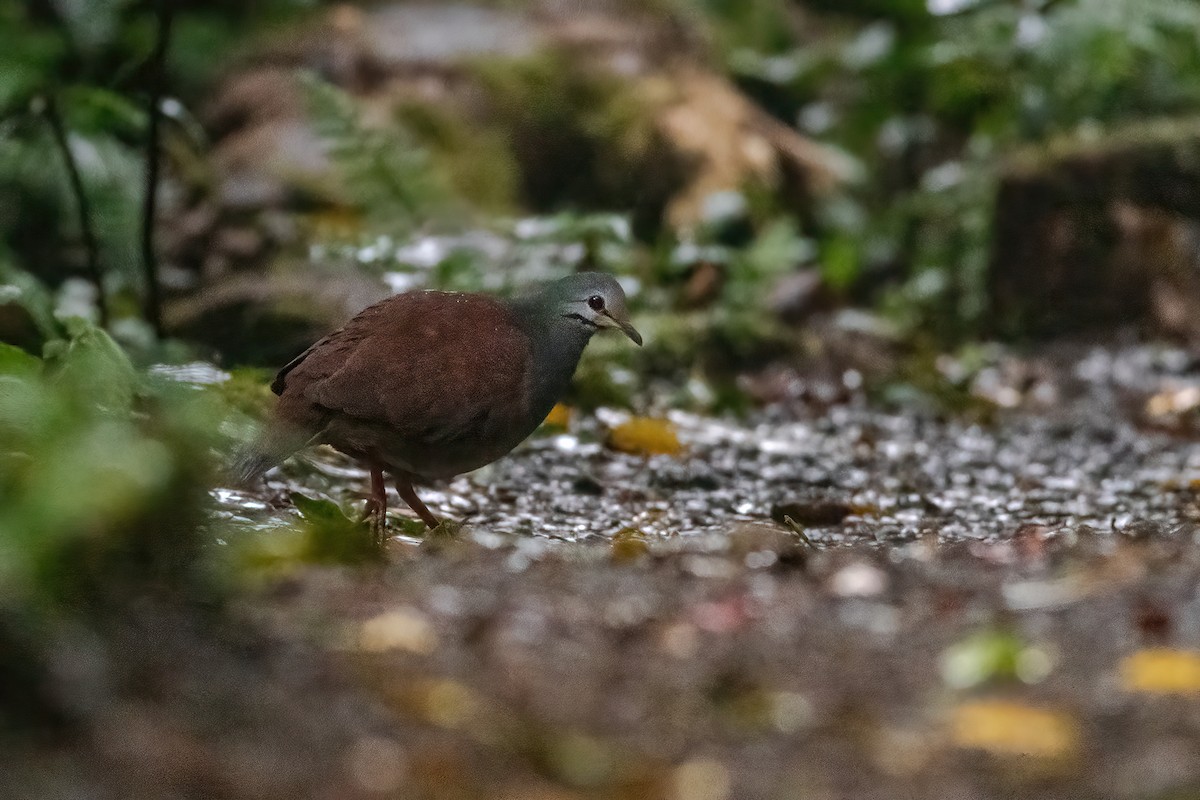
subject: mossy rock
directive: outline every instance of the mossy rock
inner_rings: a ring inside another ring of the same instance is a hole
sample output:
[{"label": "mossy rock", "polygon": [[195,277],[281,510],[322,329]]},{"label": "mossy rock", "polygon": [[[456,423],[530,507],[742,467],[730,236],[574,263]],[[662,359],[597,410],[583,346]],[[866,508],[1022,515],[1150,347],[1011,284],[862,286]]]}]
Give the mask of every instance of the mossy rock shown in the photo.
[{"label": "mossy rock", "polygon": [[[1131,126],[1100,137],[1063,137],[1014,154],[1000,179],[995,204],[989,276],[993,324],[1000,331],[1018,331],[1025,335],[1048,335],[1154,319],[1165,323],[1164,302],[1191,309],[1200,303],[1200,259],[1195,258],[1195,242],[1200,233],[1195,220],[1200,217],[1200,119],[1192,118]],[[1193,312],[1181,321],[1186,329],[1172,332],[1197,335],[1200,331]]]}]

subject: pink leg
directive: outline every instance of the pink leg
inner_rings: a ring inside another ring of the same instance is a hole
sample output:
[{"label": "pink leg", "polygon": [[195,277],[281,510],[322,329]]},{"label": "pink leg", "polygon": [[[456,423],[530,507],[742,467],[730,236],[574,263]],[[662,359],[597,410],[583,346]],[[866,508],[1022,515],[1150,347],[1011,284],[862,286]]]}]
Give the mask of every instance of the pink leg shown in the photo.
[{"label": "pink leg", "polygon": [[417,494],[410,479],[406,477],[396,476],[396,487],[400,496],[425,523],[431,529],[439,526],[439,521],[421,500]]},{"label": "pink leg", "polygon": [[363,515],[381,530],[386,529],[386,512],[387,508],[386,493],[386,487],[382,468],[372,463],[370,467],[371,490]]}]

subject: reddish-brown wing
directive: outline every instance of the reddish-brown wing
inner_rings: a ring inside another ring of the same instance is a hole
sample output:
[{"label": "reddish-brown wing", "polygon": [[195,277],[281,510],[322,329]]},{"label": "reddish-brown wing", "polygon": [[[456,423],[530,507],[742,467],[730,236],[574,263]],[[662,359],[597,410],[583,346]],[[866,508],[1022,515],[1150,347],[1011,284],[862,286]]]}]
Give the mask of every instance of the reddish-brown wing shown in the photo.
[{"label": "reddish-brown wing", "polygon": [[467,434],[484,418],[502,427],[528,413],[530,346],[527,334],[519,327],[508,308],[490,297],[436,292],[414,292],[391,298],[362,312],[340,330],[322,340],[285,368],[275,380],[281,394],[299,391],[306,400],[323,409],[389,428],[395,435],[430,442],[443,441]]}]

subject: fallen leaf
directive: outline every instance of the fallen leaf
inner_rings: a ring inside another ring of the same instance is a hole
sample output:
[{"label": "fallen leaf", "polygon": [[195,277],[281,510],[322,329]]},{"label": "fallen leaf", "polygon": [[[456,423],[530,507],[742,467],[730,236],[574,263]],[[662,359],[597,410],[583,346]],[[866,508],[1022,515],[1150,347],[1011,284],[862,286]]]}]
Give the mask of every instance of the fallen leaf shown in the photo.
[{"label": "fallen leaf", "polygon": [[1200,387],[1192,386],[1176,388],[1161,392],[1151,397],[1146,403],[1146,414],[1152,418],[1158,418],[1186,413],[1200,408]]},{"label": "fallen leaf", "polygon": [[566,430],[569,426],[571,418],[571,408],[558,402],[551,410],[543,422],[543,426]]},{"label": "fallen leaf", "polygon": [[687,761],[674,770],[672,782],[674,791],[670,796],[676,800],[726,800],[731,794],[732,783],[729,771],[722,763],[711,759],[703,758]]},{"label": "fallen leaf", "polygon": [[667,420],[642,417],[634,417],[618,425],[610,431],[608,442],[609,446],[621,452],[642,455],[677,455],[683,451],[675,426]]},{"label": "fallen leaf", "polygon": [[774,505],[770,511],[772,519],[782,524],[786,524],[784,518],[789,517],[801,526],[824,527],[840,525],[844,519],[854,513],[854,509],[847,503],[823,501],[813,502],[787,502]]},{"label": "fallen leaf", "polygon": [[483,700],[473,689],[455,681],[447,679],[433,680],[422,688],[420,703],[425,716],[430,722],[446,728],[464,728],[479,715],[484,705]]},{"label": "fallen leaf", "polygon": [[1122,685],[1127,691],[1157,694],[1200,694],[1200,652],[1161,648],[1149,648],[1137,652],[1123,659],[1120,670]]},{"label": "fallen leaf", "polygon": [[995,755],[1008,756],[1024,755],[1047,759],[1063,758],[1074,753],[1079,748],[1079,734],[1077,726],[1071,718],[1060,712],[1029,707],[1018,703],[1000,700],[980,700],[965,703],[954,709],[951,721],[951,738],[956,747],[982,750]]},{"label": "fallen leaf", "polygon": [[359,629],[358,642],[359,648],[364,651],[377,653],[398,650],[424,655],[431,653],[436,649],[438,643],[437,636],[431,624],[422,614],[414,609],[404,608],[386,612],[364,622]]},{"label": "fallen leaf", "polygon": [[611,541],[612,560],[619,562],[629,562],[637,559],[649,552],[649,546],[646,535],[641,531],[635,528],[625,528],[618,532]]}]

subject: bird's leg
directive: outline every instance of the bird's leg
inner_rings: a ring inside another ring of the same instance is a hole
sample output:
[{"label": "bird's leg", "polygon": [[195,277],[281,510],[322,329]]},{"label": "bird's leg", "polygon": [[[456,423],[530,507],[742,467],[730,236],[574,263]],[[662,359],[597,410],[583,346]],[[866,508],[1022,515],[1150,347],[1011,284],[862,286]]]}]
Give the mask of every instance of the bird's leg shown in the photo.
[{"label": "bird's leg", "polygon": [[364,510],[364,517],[377,537],[381,537],[386,528],[386,487],[382,468],[376,464],[370,464],[370,471],[371,491]]},{"label": "bird's leg", "polygon": [[410,479],[406,477],[396,477],[396,487],[400,496],[431,530],[439,525],[439,520],[430,511],[417,494]]}]

